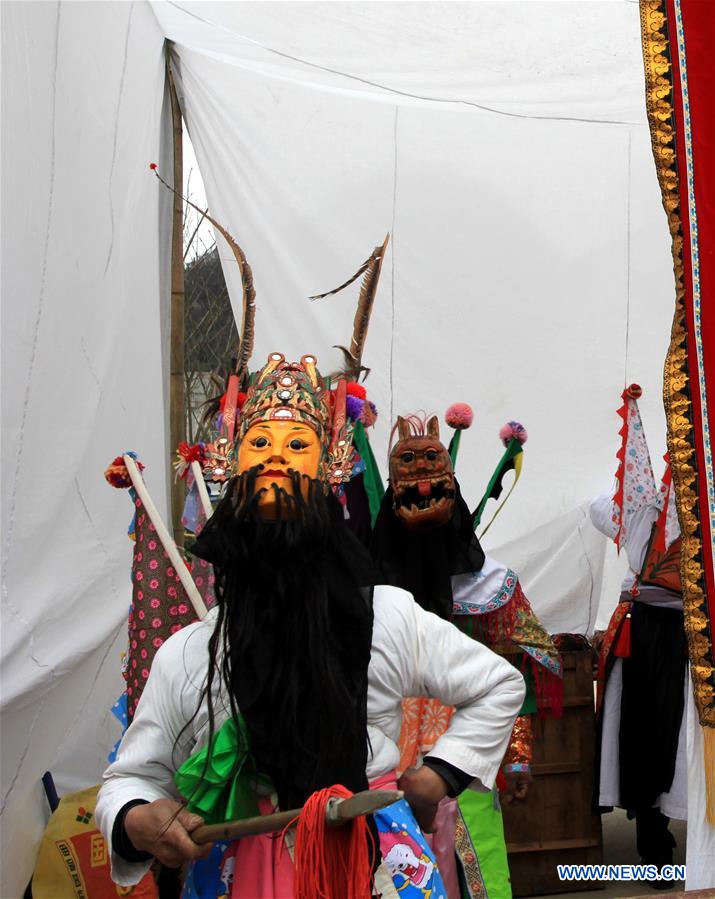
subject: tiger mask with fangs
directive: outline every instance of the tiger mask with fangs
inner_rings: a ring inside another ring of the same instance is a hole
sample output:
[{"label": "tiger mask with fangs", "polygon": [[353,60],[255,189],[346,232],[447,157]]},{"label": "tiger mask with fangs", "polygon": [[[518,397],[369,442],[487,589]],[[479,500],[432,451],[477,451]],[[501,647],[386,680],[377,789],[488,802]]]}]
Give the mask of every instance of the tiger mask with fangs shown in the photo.
[{"label": "tiger mask with fangs", "polygon": [[453,515],[455,503],[455,482],[452,463],[448,451],[439,439],[439,424],[436,415],[427,420],[425,433],[416,433],[409,420],[401,417],[397,419],[398,440],[390,452],[389,467],[394,512],[405,528],[411,531],[424,531],[446,524]]}]

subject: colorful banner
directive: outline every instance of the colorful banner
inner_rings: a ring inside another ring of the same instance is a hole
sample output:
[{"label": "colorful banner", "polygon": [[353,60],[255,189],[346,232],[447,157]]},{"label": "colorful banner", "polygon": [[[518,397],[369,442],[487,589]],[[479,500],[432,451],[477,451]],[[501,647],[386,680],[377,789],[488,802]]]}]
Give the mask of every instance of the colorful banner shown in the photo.
[{"label": "colorful banner", "polygon": [[654,156],[672,240],[676,288],[676,300],[671,342],[665,366],[664,397],[668,427],[668,443],[683,541],[681,563],[685,619],[696,705],[701,725],[715,729],[715,659],[713,649],[713,629],[715,621],[715,577],[713,545],[715,534],[715,479],[713,473],[711,425],[715,392],[715,155],[715,119],[711,105],[715,90],[715,69],[710,51],[715,44],[715,17],[712,3],[705,0],[641,0],[640,7],[646,83],[646,100]]}]

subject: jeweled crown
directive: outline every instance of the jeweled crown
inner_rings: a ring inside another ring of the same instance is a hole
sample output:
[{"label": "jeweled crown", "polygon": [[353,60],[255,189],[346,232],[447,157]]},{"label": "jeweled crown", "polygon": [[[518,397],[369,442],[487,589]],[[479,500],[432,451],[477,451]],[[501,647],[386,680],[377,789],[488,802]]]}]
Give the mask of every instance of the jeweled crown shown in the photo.
[{"label": "jeweled crown", "polygon": [[332,413],[329,388],[318,371],[315,356],[305,354],[299,362],[287,362],[283,354],[275,352],[269,355],[266,365],[253,377],[240,413],[240,425],[239,438],[243,437],[250,427],[261,421],[294,421],[306,424],[315,430],[323,443],[327,444],[331,435]]}]

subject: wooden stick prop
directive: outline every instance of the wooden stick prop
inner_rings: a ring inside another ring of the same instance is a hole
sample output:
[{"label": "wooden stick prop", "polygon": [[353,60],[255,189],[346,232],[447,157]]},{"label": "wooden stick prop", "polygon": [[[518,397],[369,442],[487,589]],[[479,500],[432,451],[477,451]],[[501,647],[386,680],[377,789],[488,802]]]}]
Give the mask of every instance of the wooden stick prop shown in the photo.
[{"label": "wooden stick prop", "polygon": [[141,500],[167,555],[171,561],[199,619],[203,619],[207,614],[207,608],[194,582],[183,558],[179,552],[162,519],[151,497],[133,458],[129,454],[124,454],[123,459],[135,490]]},{"label": "wooden stick prop", "polygon": [[[243,837],[283,830],[300,816],[302,809],[296,809],[287,811],[213,825],[204,825],[194,830],[190,835],[194,842],[201,845],[221,840],[231,840]],[[341,826],[358,817],[366,815],[399,801],[405,796],[402,790],[368,790],[354,794],[349,799],[331,798],[326,808],[326,823],[330,826]]]},{"label": "wooden stick prop", "polygon": [[193,474],[205,516],[207,521],[212,515],[213,509],[207,488],[204,479],[202,469],[197,460],[191,461],[191,470]]}]

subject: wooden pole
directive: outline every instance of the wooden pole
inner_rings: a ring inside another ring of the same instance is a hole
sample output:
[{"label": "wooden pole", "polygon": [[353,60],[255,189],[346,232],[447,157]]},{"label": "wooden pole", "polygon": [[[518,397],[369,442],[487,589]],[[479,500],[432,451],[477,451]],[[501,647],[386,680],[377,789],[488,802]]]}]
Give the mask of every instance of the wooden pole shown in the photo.
[{"label": "wooden pole", "polygon": [[212,515],[213,509],[202,471],[201,467],[197,461],[191,462],[191,470],[193,474],[204,513],[207,521]]},{"label": "wooden pole", "polygon": [[177,548],[156,507],[150,495],[139,470],[133,458],[127,454],[123,458],[133,486],[142,503],[155,529],[160,541],[176,572],[199,619],[203,619],[207,613],[207,608],[190,573],[182,556]]},{"label": "wooden pole", "polygon": [[[173,137],[173,183],[175,188],[172,221],[171,278],[170,378],[170,452],[174,452],[180,443],[186,439],[185,380],[184,346],[185,342],[185,300],[183,246],[183,159],[182,118],[170,63],[170,47],[167,43],[166,56],[166,69],[171,105]],[[184,499],[184,484],[177,480],[171,480],[171,518],[174,542],[178,547],[183,547],[184,531],[181,521]]]},{"label": "wooden pole", "polygon": [[[287,811],[211,825],[202,825],[191,832],[190,836],[197,844],[201,845],[219,840],[231,840],[247,836],[279,831],[283,830],[300,816],[302,809],[295,809]],[[329,826],[341,826],[358,817],[369,814],[386,807],[404,798],[404,792],[400,790],[366,790],[345,799],[332,796],[328,801],[325,812],[326,822]]]}]

